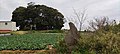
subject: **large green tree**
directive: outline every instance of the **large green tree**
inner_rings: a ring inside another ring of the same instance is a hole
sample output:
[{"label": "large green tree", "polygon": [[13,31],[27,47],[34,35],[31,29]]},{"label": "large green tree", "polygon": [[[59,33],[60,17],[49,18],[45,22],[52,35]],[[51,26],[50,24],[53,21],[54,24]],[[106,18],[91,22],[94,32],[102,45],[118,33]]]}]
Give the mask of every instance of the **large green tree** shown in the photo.
[{"label": "large green tree", "polygon": [[58,11],[58,10],[51,7],[48,7],[44,5],[36,5],[32,2],[28,3],[28,6],[26,7],[19,7],[14,10],[12,14],[14,14],[12,16],[12,20],[10,21],[15,21],[17,24],[17,26],[20,26],[20,29],[28,30],[33,28],[34,26],[34,29],[40,30],[53,29],[61,29],[62,26],[63,28],[64,21],[63,23],[64,16],[59,12]]}]

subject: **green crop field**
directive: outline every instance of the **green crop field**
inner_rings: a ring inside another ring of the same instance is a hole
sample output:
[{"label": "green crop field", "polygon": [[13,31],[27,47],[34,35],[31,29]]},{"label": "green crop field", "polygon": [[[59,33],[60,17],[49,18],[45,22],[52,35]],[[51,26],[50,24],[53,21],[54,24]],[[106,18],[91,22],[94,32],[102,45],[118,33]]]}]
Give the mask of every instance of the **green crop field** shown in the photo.
[{"label": "green crop field", "polygon": [[46,47],[46,45],[51,44],[55,47],[58,41],[62,38],[63,38],[63,34],[61,33],[33,33],[31,34],[18,35],[6,36],[1,36],[0,39],[0,50],[39,50],[47,48]]}]

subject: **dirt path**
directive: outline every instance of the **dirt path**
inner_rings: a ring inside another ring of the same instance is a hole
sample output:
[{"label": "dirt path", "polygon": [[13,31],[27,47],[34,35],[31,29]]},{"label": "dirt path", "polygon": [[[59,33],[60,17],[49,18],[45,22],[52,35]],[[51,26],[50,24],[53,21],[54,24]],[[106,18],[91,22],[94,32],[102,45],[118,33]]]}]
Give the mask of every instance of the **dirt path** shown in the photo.
[{"label": "dirt path", "polygon": [[53,49],[49,50],[4,50],[0,51],[0,54],[56,54],[56,49]]}]

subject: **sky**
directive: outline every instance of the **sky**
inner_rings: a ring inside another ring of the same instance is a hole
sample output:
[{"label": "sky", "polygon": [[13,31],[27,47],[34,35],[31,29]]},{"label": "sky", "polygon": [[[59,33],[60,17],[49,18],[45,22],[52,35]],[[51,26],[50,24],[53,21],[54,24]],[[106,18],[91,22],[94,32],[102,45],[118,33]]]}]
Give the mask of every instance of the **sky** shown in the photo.
[{"label": "sky", "polygon": [[[37,4],[44,5],[48,5],[46,6],[52,7],[58,10],[66,17],[64,18],[69,18],[67,19],[74,17],[75,15],[73,9],[75,9],[77,13],[78,12],[81,11],[86,10],[87,18],[84,24],[86,25],[83,25],[83,29],[84,29],[88,26],[85,26],[89,23],[87,22],[91,20],[95,17],[101,18],[103,16],[107,16],[111,19],[116,19],[114,20],[120,21],[120,0],[0,0],[0,21],[10,21],[12,18],[12,13],[15,9],[16,8],[20,6],[22,6],[26,7],[27,5],[27,3],[31,2],[35,2]],[[69,22],[65,23],[63,28],[69,28],[68,23]],[[77,23],[76,25],[78,27],[79,27]]]}]

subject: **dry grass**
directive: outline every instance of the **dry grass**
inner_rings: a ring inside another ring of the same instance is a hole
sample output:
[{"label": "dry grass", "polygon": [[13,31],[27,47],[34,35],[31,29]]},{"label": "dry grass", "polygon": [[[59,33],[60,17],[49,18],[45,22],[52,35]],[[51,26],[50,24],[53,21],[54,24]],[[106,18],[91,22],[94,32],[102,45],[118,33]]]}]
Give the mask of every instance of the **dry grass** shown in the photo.
[{"label": "dry grass", "polygon": [[11,33],[11,34],[20,35],[26,34],[30,32],[28,31],[14,31],[12,32]]}]

